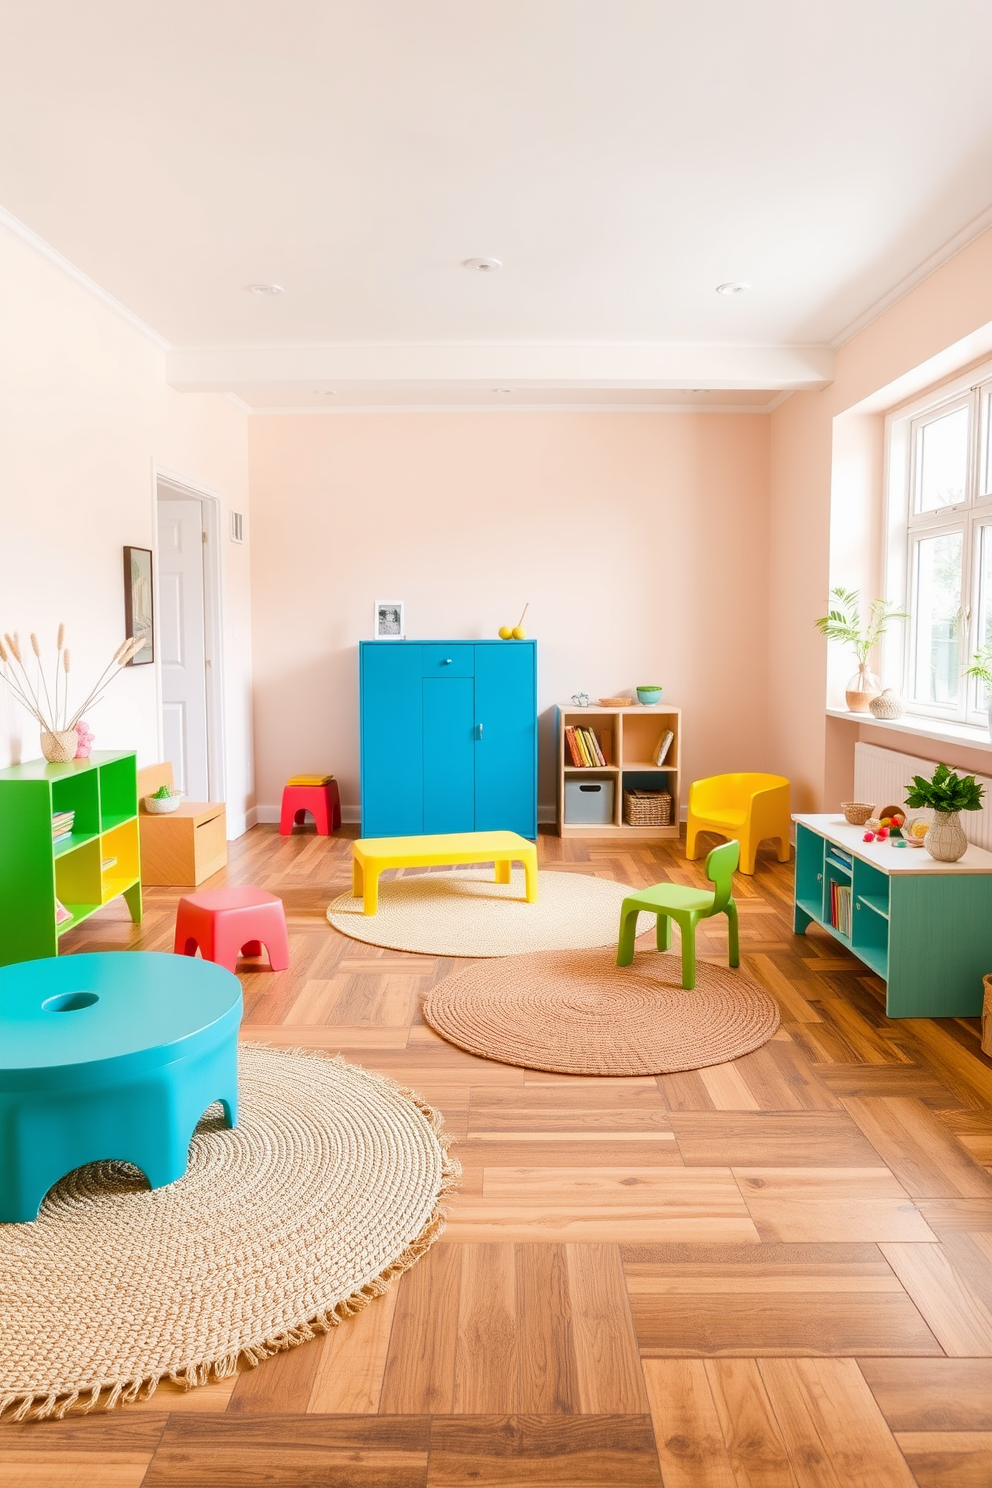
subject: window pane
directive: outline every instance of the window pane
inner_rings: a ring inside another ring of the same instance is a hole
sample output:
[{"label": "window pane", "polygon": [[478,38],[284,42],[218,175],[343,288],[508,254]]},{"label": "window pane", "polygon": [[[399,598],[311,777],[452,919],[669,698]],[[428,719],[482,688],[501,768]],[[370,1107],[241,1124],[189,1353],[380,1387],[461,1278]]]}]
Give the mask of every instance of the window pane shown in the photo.
[{"label": "window pane", "polygon": [[957,702],[959,681],[959,660],[957,636],[958,616],[961,603],[962,532],[951,532],[920,540],[916,544],[915,667],[914,698],[922,702],[953,704]]},{"label": "window pane", "polygon": [[917,435],[917,494],[916,511],[921,512],[933,511],[965,500],[968,459],[968,408],[963,407],[923,425]]},{"label": "window pane", "polygon": [[982,405],[983,409],[980,458],[981,476],[979,484],[981,494],[989,494],[992,489],[992,444],[992,429],[989,424],[992,419],[992,394],[986,393],[983,398]]},{"label": "window pane", "polygon": [[[978,625],[976,639],[979,646],[992,645],[992,526],[983,526],[981,530],[978,580],[979,587],[978,599]],[[976,679],[971,679],[971,706],[984,711],[988,708],[990,699],[989,690]]]}]

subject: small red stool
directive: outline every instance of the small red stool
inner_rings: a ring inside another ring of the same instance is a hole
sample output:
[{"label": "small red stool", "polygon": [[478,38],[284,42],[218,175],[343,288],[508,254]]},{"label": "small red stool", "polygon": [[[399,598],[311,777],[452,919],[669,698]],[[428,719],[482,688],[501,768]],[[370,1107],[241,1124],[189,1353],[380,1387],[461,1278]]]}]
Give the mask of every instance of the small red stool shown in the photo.
[{"label": "small red stool", "polygon": [[302,824],[308,811],[313,815],[317,834],[330,835],[333,829],[341,825],[341,811],[339,791],[336,781],[332,780],[322,785],[288,785],[283,788],[279,834],[290,835],[294,823]]},{"label": "small red stool", "polygon": [[174,949],[175,953],[194,957],[198,946],[203,957],[234,972],[240,951],[249,956],[260,956],[264,943],[273,971],[288,969],[290,963],[287,928],[282,900],[268,892],[248,886],[230,886],[181,897],[178,905]]}]

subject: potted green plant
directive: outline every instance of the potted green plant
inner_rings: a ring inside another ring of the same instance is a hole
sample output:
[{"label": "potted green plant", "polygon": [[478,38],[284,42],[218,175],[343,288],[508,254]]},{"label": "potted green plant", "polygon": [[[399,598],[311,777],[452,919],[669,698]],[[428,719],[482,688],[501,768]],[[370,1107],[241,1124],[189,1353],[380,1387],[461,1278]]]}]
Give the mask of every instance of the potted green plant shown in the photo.
[{"label": "potted green plant", "polygon": [[924,839],[924,847],[937,861],[954,862],[961,858],[967,849],[967,841],[960,823],[960,812],[981,810],[984,788],[976,782],[974,775],[961,777],[943,763],[937,765],[932,777],[928,780],[921,776],[915,776],[906,797],[906,804],[912,809],[929,808],[935,813],[933,821]]},{"label": "potted green plant", "polygon": [[837,586],[830,591],[828,613],[814,622],[819,631],[829,640],[850,646],[856,656],[858,671],[848,682],[845,695],[848,709],[852,712],[868,712],[871,700],[881,692],[880,682],[868,667],[869,656],[892,622],[909,618],[893,602],[877,598],[869,604],[866,620],[862,621],[859,591]]},{"label": "potted green plant", "polygon": [[990,739],[992,739],[992,644],[986,643],[973,655],[972,664],[964,670],[964,676],[978,680],[983,684],[987,692],[988,698],[988,724]]}]

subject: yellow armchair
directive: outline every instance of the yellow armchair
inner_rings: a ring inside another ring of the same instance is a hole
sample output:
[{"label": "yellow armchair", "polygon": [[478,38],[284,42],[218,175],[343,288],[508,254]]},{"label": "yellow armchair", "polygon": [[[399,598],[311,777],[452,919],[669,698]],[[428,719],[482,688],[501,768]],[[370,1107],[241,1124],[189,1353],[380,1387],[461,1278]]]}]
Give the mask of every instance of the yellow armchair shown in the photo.
[{"label": "yellow armchair", "polygon": [[712,777],[695,782],[690,786],[685,857],[690,860],[698,859],[697,839],[699,832],[711,832],[739,842],[741,850],[740,872],[754,874],[757,847],[763,839],[778,839],[778,861],[787,862],[790,857],[790,783],[785,777],[759,773],[737,773]]}]

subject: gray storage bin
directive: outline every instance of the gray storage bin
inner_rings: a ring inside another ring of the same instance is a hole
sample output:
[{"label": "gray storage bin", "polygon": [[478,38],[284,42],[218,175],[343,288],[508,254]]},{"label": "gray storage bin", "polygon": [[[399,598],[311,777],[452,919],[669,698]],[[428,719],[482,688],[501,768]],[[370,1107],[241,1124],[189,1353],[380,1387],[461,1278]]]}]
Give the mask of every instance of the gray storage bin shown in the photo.
[{"label": "gray storage bin", "polygon": [[572,777],[565,779],[565,804],[564,821],[566,825],[587,824],[612,824],[614,820],[615,782],[611,779],[588,780]]}]

